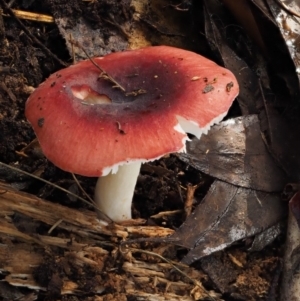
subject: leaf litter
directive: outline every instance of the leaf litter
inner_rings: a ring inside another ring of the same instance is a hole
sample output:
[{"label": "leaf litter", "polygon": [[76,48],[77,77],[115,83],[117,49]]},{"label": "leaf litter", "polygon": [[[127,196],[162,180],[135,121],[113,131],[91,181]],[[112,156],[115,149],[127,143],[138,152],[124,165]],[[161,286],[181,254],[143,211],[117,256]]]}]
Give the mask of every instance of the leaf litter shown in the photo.
[{"label": "leaf litter", "polygon": [[178,157],[198,170],[215,178],[237,186],[268,192],[278,192],[282,191],[288,180],[288,178],[284,171],[280,168],[270,154],[265,144],[260,128],[259,120],[257,115],[248,115],[233,119],[229,119],[213,127],[207,135],[203,135],[200,140],[194,139],[187,145],[187,154],[178,154]]}]

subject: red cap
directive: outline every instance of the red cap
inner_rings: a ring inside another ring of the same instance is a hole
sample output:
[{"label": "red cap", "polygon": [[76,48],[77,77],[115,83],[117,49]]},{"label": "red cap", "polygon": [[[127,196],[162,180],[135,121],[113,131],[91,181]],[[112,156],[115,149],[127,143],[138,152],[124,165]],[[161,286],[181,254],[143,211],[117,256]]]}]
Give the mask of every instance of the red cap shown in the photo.
[{"label": "red cap", "polygon": [[92,59],[124,88],[125,92],[113,86],[111,82],[99,77],[101,71],[88,60],[77,63],[52,75],[33,92],[26,104],[26,116],[33,127],[45,156],[63,170],[87,176],[99,176],[107,174],[118,165],[138,161],[144,162],[154,160],[166,154],[185,150],[186,131],[200,137],[201,133],[206,133],[210,126],[223,118],[237,95],[239,90],[237,81],[230,71],[195,53],[167,46],[158,46],[136,50],[116,53]]}]

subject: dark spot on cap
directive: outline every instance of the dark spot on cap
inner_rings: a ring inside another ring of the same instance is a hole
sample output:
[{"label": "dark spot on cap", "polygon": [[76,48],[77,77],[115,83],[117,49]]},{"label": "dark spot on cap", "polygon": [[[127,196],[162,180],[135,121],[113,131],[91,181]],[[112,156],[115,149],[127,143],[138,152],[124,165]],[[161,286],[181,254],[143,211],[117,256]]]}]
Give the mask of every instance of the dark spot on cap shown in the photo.
[{"label": "dark spot on cap", "polygon": [[39,128],[40,127],[43,127],[44,123],[44,118],[39,118],[37,123],[38,123]]},{"label": "dark spot on cap", "polygon": [[230,92],[232,87],[234,86],[233,82],[229,82],[226,86],[226,91],[229,92]]},{"label": "dark spot on cap", "polygon": [[50,86],[53,87],[54,87],[54,86],[56,83],[57,82],[52,82]]},{"label": "dark spot on cap", "polygon": [[210,84],[207,84],[203,90],[202,89],[202,93],[204,93],[204,94],[212,91],[213,89],[214,91],[214,87]]}]

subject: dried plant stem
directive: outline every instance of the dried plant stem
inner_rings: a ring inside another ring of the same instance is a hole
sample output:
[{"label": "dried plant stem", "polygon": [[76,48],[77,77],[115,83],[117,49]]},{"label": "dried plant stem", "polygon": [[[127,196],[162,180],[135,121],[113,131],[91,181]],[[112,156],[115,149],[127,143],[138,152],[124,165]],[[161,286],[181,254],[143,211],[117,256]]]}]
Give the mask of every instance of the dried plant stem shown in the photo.
[{"label": "dried plant stem", "polygon": [[50,56],[63,66],[68,66],[68,64],[67,64],[60,59],[53,53],[41,42],[34,36],[20,20],[15,14],[12,9],[8,6],[4,0],[0,0],[0,4],[1,3],[3,8],[8,12],[11,17],[13,17],[23,30],[27,36],[28,36],[42,49]]},{"label": "dried plant stem", "polygon": [[[212,301],[216,301],[216,299],[209,295],[209,294],[204,288],[200,282],[194,279],[193,279],[179,268],[176,266],[180,265],[180,263],[174,263],[170,260],[154,252],[149,251],[140,249],[133,248],[129,248],[128,250],[133,253],[142,253],[160,258],[162,260],[167,263],[171,265],[173,269],[174,269],[178,272],[183,276],[190,280],[194,285],[200,287],[206,293],[208,298]],[[125,253],[120,247],[121,252]],[[181,265],[185,266],[186,265],[182,264]]]},{"label": "dried plant stem", "polygon": [[94,207],[97,208],[97,206],[93,199],[90,197],[82,187],[77,178],[75,175],[76,174],[71,173],[72,176],[77,185],[82,192],[90,202],[92,204],[94,204]]},{"label": "dried plant stem", "polygon": [[101,73],[99,76],[99,78],[110,81],[110,82],[114,84],[113,88],[118,88],[124,92],[126,92],[125,88],[120,84],[111,76],[101,67],[91,58],[87,52],[77,41],[71,40],[70,39],[70,43],[81,49],[85,54],[90,61],[91,61],[93,65],[101,71]]},{"label": "dried plant stem", "polygon": [[286,11],[294,16],[298,17],[299,18],[300,18],[300,14],[296,11],[287,6],[284,2],[280,0],[276,0],[277,3]]},{"label": "dried plant stem", "polygon": [[[70,191],[59,186],[46,180],[27,172],[15,167],[9,165],[2,162],[0,162],[0,166],[2,166],[26,175],[43,182],[56,188],[72,196],[93,207],[98,211],[100,211],[94,203],[91,203],[83,198],[75,194]],[[108,222],[112,222],[110,218],[103,214],[102,213],[101,218]]]}]

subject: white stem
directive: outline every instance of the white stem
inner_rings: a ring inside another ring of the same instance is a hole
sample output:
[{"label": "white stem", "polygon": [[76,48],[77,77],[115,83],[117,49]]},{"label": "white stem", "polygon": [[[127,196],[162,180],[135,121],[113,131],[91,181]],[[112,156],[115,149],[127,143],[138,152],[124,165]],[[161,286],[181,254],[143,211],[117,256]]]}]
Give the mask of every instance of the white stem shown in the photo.
[{"label": "white stem", "polygon": [[137,162],[126,165],[119,166],[118,170],[116,174],[111,173],[103,177],[99,177],[96,185],[95,192],[95,201],[100,211],[104,213],[114,221],[117,222],[126,220],[131,219],[131,205],[135,187],[140,170],[141,164],[140,162]]}]

